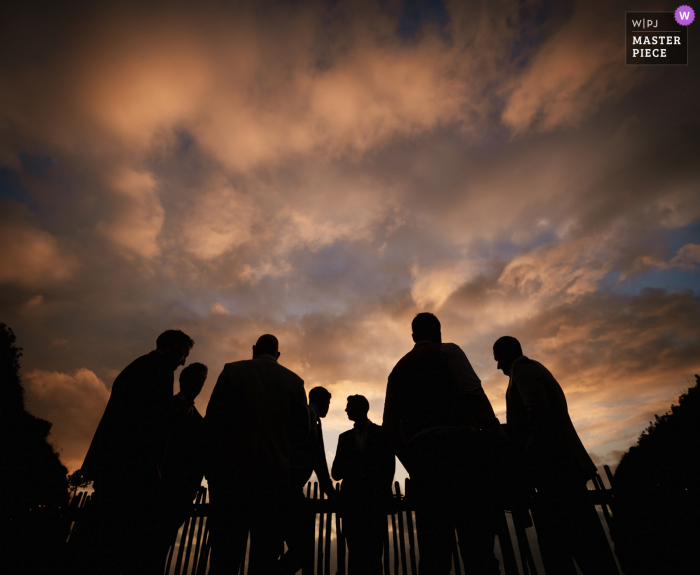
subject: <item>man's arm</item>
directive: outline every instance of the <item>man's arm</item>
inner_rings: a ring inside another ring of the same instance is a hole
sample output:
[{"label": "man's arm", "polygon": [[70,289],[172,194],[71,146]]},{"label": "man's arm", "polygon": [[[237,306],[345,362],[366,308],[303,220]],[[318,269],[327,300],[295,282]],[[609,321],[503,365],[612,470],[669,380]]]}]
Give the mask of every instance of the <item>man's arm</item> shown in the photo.
[{"label": "man's arm", "polygon": [[459,396],[468,412],[473,416],[480,428],[496,434],[500,431],[500,424],[486,395],[479,379],[463,350],[455,344],[446,343],[441,345],[440,352],[452,376],[457,383]]},{"label": "man's arm", "polygon": [[311,423],[308,404],[303,380],[299,379],[299,384],[295,390],[292,415],[292,419],[293,431],[292,435],[296,441],[299,438],[305,438],[309,436],[311,429]]},{"label": "man's arm", "polygon": [[320,439],[317,445],[318,450],[315,458],[313,470],[316,474],[319,481],[319,485],[322,491],[330,498],[334,496],[335,492],[331,478],[329,473],[322,432],[320,434]]},{"label": "man's arm", "polygon": [[513,367],[512,378],[513,384],[520,394],[525,406],[528,418],[528,426],[529,432],[526,444],[526,450],[534,448],[539,449],[543,444],[551,442],[555,438],[554,419],[542,376],[536,365],[529,361],[525,360],[517,362]]},{"label": "man's arm", "polygon": [[331,474],[334,480],[338,481],[345,478],[351,465],[352,452],[346,449],[347,445],[342,435],[339,438],[335,457],[332,465]]},{"label": "man's arm", "polygon": [[378,426],[377,429],[379,432],[376,437],[380,447],[379,453],[380,455],[380,467],[379,471],[381,480],[382,482],[386,481],[390,488],[395,475],[395,466],[396,458],[386,438],[386,435],[383,428]]},{"label": "man's arm", "polygon": [[233,398],[234,391],[232,382],[226,366],[225,365],[215,385],[207,407],[205,419],[213,440],[217,446],[217,450],[224,449],[233,441],[230,425],[231,421],[236,418],[230,412],[231,407],[234,403]]},{"label": "man's arm", "polygon": [[389,376],[385,399],[382,427],[384,431],[387,442],[393,452],[409,473],[410,476],[412,465],[409,451],[400,429],[401,415],[399,405],[399,398],[393,382],[391,376]]}]

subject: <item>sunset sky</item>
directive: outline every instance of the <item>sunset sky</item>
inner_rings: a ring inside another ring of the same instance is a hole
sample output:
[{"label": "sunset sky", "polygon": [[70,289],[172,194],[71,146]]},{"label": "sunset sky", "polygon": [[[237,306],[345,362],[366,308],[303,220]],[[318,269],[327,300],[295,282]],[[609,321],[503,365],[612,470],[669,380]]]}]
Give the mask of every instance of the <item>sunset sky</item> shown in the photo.
[{"label": "sunset sky", "polygon": [[322,384],[334,395],[323,429],[331,463],[339,433],[351,427],[344,412],[346,396],[360,392],[370,399],[370,420],[381,423],[387,374],[412,345],[410,321],[420,311],[433,311],[443,323],[443,340],[458,343],[467,353],[501,422],[505,422],[505,377],[497,370],[490,348],[505,333],[521,339],[526,355],[544,363],[563,385],[575,426],[596,463],[614,465],[656,413],[664,413],[700,372],[700,60],[696,22],[690,26],[690,66],[664,67],[624,66],[624,10],[674,10],[678,4],[659,2],[435,1],[205,2],[23,2],[2,11],[0,46],[0,320],[13,328],[24,351],[22,366],[29,410],[53,423],[52,437],[70,471],[80,466],[119,370],[154,347],[159,332],[180,327],[197,341],[189,359],[207,364],[211,373],[197,404],[202,414],[224,363],[249,358],[256,338],[264,332],[279,336],[282,363],[304,378],[307,390]]}]

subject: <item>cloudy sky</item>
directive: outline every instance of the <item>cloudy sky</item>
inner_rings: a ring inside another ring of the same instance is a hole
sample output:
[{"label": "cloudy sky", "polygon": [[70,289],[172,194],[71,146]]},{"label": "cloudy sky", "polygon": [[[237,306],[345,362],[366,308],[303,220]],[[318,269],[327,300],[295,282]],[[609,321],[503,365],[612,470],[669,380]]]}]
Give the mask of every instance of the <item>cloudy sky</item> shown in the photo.
[{"label": "cloudy sky", "polygon": [[30,410],[54,423],[52,435],[69,469],[79,468],[118,372],[132,360],[152,349],[161,330],[180,327],[197,341],[190,358],[210,365],[210,377],[196,405],[204,412],[216,378],[226,362],[249,358],[256,337],[268,331],[280,337],[282,363],[302,376],[308,389],[323,384],[334,396],[324,429],[331,459],[338,434],[350,427],[344,412],[346,395],[360,393],[370,398],[370,419],[380,424],[387,376],[398,359],[411,348],[410,321],[418,311],[434,311],[442,321],[444,339],[464,347],[501,421],[505,421],[505,378],[495,367],[490,346],[504,333],[520,338],[526,354],[548,365],[565,389],[574,422],[596,462],[614,464],[656,413],[664,412],[700,371],[700,114],[698,107],[700,53],[691,30],[690,67],[625,67],[624,62],[624,10],[674,10],[665,2],[421,1],[315,2],[23,3],[4,11],[0,44],[0,320],[12,326],[24,351],[23,378]]}]

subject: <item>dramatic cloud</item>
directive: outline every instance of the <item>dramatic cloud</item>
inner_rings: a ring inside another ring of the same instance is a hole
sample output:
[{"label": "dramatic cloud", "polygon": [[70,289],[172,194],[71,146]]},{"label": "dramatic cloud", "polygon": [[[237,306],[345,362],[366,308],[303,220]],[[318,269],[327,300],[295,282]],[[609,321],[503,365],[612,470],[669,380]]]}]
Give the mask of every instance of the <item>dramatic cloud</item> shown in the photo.
[{"label": "dramatic cloud", "polygon": [[210,366],[210,377],[197,403],[203,413],[222,364],[250,357],[252,344],[261,333],[275,333],[281,341],[281,362],[304,377],[307,390],[322,384],[334,394],[325,429],[330,458],[338,434],[348,428],[344,398],[360,392],[370,399],[372,421],[381,422],[386,379],[394,364],[411,348],[410,321],[418,311],[433,310],[441,317],[444,338],[463,346],[503,422],[507,380],[496,370],[490,346],[504,333],[520,338],[527,353],[547,365],[564,386],[573,418],[597,464],[614,463],[655,413],[664,411],[700,369],[697,357],[700,262],[700,124],[693,44],[688,67],[626,68],[623,51],[623,2],[440,2],[415,21],[404,2],[360,2],[145,4],[100,3],[87,11],[74,6],[16,5],[0,38],[0,319],[15,329],[21,346],[29,408],[54,423],[53,435],[70,469],[79,466],[117,374],[133,359],[153,349],[156,336],[166,328],[182,328],[197,341],[190,358]]},{"label": "dramatic cloud", "polygon": [[38,227],[24,210],[15,205],[4,202],[0,205],[4,212],[0,220],[0,283],[18,284],[29,288],[59,282],[71,277],[76,267],[76,262],[67,249],[60,246],[58,240],[48,232]]},{"label": "dramatic cloud", "polygon": [[72,470],[80,467],[109,398],[109,393],[103,382],[90,370],[81,367],[72,375],[64,373],[34,370],[25,375],[24,382],[26,392],[29,399],[27,407],[32,413],[53,423],[51,435],[61,451],[62,462]]}]

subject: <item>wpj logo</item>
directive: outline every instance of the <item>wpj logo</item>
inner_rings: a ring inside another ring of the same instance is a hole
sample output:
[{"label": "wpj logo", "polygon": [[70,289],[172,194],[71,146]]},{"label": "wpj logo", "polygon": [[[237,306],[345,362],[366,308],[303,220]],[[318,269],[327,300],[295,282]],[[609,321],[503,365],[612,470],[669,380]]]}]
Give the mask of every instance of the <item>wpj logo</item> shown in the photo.
[{"label": "wpj logo", "polygon": [[686,26],[692,23],[695,19],[695,15],[694,11],[692,7],[685,5],[681,5],[683,6],[678,7],[674,14],[676,22],[682,25]]},{"label": "wpj logo", "polygon": [[626,65],[688,65],[688,25],[693,22],[695,15],[691,7],[683,5],[674,12],[626,12]]}]

